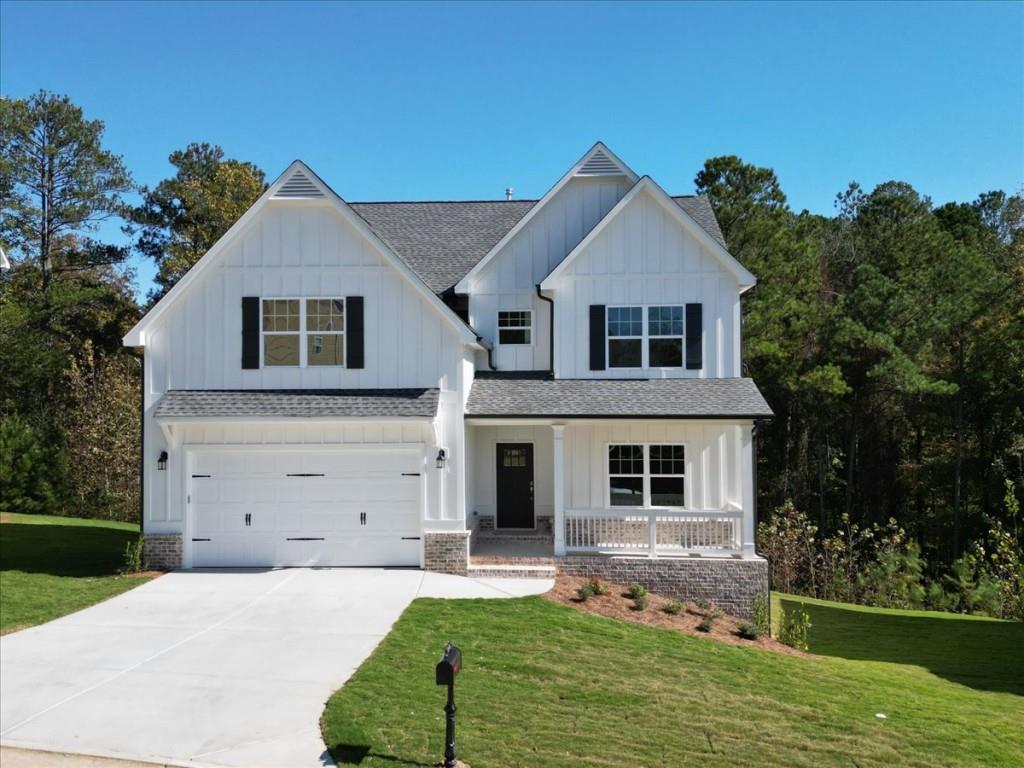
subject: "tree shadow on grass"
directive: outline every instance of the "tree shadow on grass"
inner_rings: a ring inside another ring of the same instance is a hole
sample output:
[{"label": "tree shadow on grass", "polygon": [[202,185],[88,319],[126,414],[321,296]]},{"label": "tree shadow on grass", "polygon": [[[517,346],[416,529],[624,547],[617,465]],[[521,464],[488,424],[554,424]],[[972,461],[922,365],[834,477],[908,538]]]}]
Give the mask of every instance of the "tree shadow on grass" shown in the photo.
[{"label": "tree shadow on grass", "polygon": [[126,545],[139,536],[137,532],[99,526],[26,524],[13,522],[0,523],[0,570],[15,570],[24,572],[77,577],[114,575],[123,564]]},{"label": "tree shadow on grass", "polygon": [[[987,621],[947,614],[928,616],[909,616],[886,612],[869,612],[805,602],[810,619],[809,644],[812,653],[857,660],[869,660],[919,666],[947,680],[975,689],[1024,695],[1024,623]],[[799,609],[800,598],[781,597],[780,602],[786,611]]]}]

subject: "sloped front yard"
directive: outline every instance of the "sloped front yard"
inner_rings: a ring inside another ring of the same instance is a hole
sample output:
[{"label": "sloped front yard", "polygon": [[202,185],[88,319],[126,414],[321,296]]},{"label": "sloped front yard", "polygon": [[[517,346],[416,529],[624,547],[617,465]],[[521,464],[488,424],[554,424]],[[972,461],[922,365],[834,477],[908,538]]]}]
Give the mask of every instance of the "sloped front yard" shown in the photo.
[{"label": "sloped front yard", "polygon": [[[463,647],[464,667],[457,686],[460,758],[474,768],[593,766],[870,766],[1019,765],[1024,763],[1024,677],[1019,649],[1024,646],[1024,625],[954,617],[930,618],[928,635],[921,635],[920,615],[867,611],[873,630],[852,638],[850,626],[865,620],[859,610],[836,604],[808,606],[823,625],[811,629],[811,652],[826,654],[810,658],[772,653],[601,617],[535,597],[508,601],[414,601],[376,652],[329,702],[322,723],[325,739],[339,763],[367,766],[433,765],[443,752],[443,690],[433,685],[433,668],[446,638]],[[956,652],[978,656],[964,659],[971,679],[952,680],[934,669],[936,657],[951,658]],[[928,648],[929,664],[917,667],[912,659],[923,641],[943,648]],[[869,652],[871,631],[886,648]]]},{"label": "sloped front yard", "polygon": [[0,521],[0,635],[35,625],[81,609],[126,591],[145,582],[150,576],[122,576],[117,573],[123,563],[126,544],[138,536],[138,526],[127,523],[36,515],[5,514]]}]

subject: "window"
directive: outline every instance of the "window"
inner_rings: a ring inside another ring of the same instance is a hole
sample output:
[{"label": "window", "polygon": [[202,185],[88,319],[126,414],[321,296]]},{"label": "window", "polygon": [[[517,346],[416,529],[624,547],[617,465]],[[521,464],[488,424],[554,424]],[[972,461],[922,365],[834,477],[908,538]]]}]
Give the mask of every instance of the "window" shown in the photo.
[{"label": "window", "polygon": [[685,507],[685,446],[677,444],[626,444],[622,445],[609,445],[608,486],[608,505],[614,507]]},{"label": "window", "polygon": [[502,345],[528,345],[532,343],[532,310],[514,310],[512,311],[498,311],[498,342]]},{"label": "window", "polygon": [[608,366],[614,368],[634,368],[643,367],[642,358],[643,332],[643,307],[609,307],[607,311],[608,333]]},{"label": "window", "polygon": [[339,298],[316,298],[312,299],[262,299],[263,366],[311,366],[342,366],[344,362],[344,300]]},{"label": "window", "polygon": [[611,307],[607,308],[608,344],[608,367],[615,368],[683,367],[684,318],[682,305],[663,306],[651,306]]}]

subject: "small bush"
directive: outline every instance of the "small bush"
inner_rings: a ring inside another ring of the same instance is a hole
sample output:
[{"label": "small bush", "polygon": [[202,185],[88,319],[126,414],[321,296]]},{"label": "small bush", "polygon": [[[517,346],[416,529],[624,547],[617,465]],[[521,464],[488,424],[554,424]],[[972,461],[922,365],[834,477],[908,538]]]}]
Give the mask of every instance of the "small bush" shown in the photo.
[{"label": "small bush", "polygon": [[710,632],[713,626],[714,621],[712,618],[705,616],[697,626],[697,630],[705,633]]},{"label": "small bush", "polygon": [[725,614],[719,606],[712,601],[710,601],[705,611],[705,616],[713,620],[720,618]]},{"label": "small bush", "polygon": [[683,604],[677,600],[672,600],[664,605],[662,610],[666,613],[672,615],[677,615],[681,614],[684,608]]},{"label": "small bush", "polygon": [[702,598],[695,601],[695,604],[700,611],[706,611],[710,608],[711,604],[709,600]]},{"label": "small bush", "polygon": [[635,600],[640,597],[646,596],[648,594],[648,590],[643,586],[637,583],[634,583],[629,586],[627,591],[630,598]]},{"label": "small bush", "polygon": [[595,593],[592,587],[589,583],[582,586],[577,589],[577,598],[579,602],[584,602],[595,594]]},{"label": "small bush", "polygon": [[749,640],[758,640],[762,634],[761,630],[755,624],[749,623],[741,623],[738,628],[738,633],[741,638]]},{"label": "small bush", "polygon": [[770,634],[770,624],[768,604],[768,600],[764,594],[760,594],[755,597],[753,605],[753,623],[759,635],[766,635]]},{"label": "small bush", "polygon": [[811,625],[810,618],[805,605],[801,603],[799,609],[780,609],[779,624],[779,640],[785,645],[805,651],[809,651],[808,640],[808,631]]},{"label": "small bush", "polygon": [[593,594],[598,596],[605,595],[608,591],[608,585],[598,578],[593,578],[588,581],[586,586],[590,588]]},{"label": "small bush", "polygon": [[142,535],[133,540],[128,542],[125,549],[124,558],[125,565],[123,570],[127,573],[138,573],[144,571],[144,541]]},{"label": "small bush", "polygon": [[646,594],[642,594],[633,598],[634,602],[633,606],[633,610],[637,611],[641,611],[645,610],[648,604],[648,599]]}]

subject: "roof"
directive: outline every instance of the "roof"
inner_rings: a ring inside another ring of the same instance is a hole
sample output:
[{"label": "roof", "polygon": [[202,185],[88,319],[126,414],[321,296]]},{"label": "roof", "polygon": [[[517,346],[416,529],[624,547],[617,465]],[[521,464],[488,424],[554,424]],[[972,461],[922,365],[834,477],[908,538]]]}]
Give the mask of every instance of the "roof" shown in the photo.
[{"label": "roof", "polygon": [[[362,217],[378,236],[436,293],[441,293],[455,285],[533,208],[537,200],[505,201],[351,202],[348,206]],[[712,238],[725,248],[725,241],[709,201],[705,196],[673,196],[673,200],[697,222]]]},{"label": "roof", "polygon": [[696,378],[650,379],[554,379],[548,374],[539,375],[479,372],[473,383],[466,409],[467,418],[645,418],[767,418],[774,414],[752,380],[747,378],[700,379]]},{"label": "roof", "polygon": [[437,414],[439,390],[435,388],[383,389],[265,390],[173,390],[166,392],[157,404],[155,416],[158,420],[198,419],[333,418],[363,418],[370,417],[431,419]]}]

